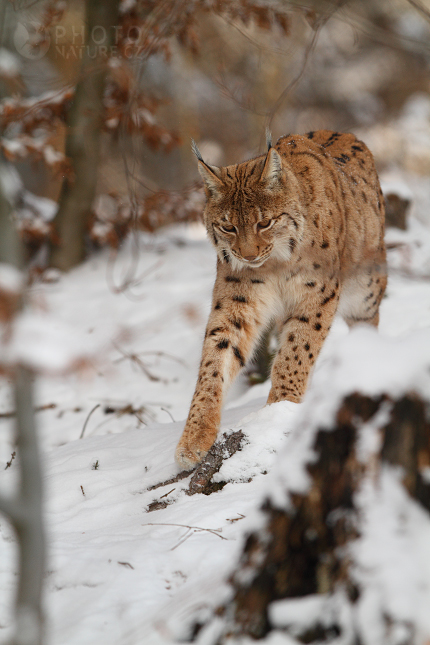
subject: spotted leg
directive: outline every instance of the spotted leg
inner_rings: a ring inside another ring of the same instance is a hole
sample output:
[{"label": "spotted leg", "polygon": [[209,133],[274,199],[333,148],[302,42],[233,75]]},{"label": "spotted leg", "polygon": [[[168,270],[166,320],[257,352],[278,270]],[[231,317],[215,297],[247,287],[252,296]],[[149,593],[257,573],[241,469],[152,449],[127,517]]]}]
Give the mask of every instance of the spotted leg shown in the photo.
[{"label": "spotted leg", "polygon": [[227,388],[251,355],[261,334],[267,326],[273,316],[274,303],[275,299],[271,289],[266,288],[264,279],[258,277],[257,271],[247,270],[233,273],[228,264],[219,263],[213,295],[212,307],[206,331],[197,383],[187,421],[175,454],[177,463],[184,469],[189,470],[195,467],[204,457],[214,442],[219,428],[223,398]]},{"label": "spotted leg", "polygon": [[316,281],[309,283],[311,286],[307,295],[296,307],[294,312],[283,321],[279,351],[275,359],[272,369],[272,386],[268,399],[268,405],[283,399],[299,403],[305,391],[310,372],[329,330],[336,311],[339,297],[339,282],[334,279],[323,284]]}]

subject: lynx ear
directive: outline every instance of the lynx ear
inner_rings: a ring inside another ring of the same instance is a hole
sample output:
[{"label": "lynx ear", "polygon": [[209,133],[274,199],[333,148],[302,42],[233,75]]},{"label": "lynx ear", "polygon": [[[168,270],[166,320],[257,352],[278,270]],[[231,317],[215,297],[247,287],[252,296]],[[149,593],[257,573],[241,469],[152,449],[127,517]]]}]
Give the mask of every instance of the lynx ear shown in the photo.
[{"label": "lynx ear", "polygon": [[282,169],[282,163],[281,158],[279,154],[275,148],[270,147],[267,154],[263,170],[260,179],[260,181],[265,183],[268,187],[271,187],[281,183]]},{"label": "lynx ear", "polygon": [[198,160],[198,170],[204,182],[206,193],[208,197],[217,197],[219,194],[223,183],[219,176],[220,174],[220,169],[215,166],[211,166],[205,163],[199,150],[194,140],[192,138],[192,149]]}]

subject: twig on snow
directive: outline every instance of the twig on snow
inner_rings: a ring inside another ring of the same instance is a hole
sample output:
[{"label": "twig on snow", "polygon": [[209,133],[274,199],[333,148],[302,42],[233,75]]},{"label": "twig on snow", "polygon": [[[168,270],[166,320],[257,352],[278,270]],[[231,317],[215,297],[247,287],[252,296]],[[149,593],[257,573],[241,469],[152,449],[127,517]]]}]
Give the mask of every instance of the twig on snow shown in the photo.
[{"label": "twig on snow", "polygon": [[6,463],[5,470],[11,467],[13,461],[16,455],[16,451],[13,451],[11,455],[11,456],[10,460]]}]

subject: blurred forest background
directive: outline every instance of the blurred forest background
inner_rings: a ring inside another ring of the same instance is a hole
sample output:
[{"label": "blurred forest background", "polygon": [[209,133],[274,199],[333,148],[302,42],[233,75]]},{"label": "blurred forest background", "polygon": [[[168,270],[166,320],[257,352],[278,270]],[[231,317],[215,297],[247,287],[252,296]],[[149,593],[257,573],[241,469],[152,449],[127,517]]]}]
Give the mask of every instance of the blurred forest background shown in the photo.
[{"label": "blurred forest background", "polygon": [[[132,225],[152,231],[168,222],[199,219],[204,201],[197,180],[196,164],[190,152],[190,137],[196,139],[205,159],[216,165],[235,163],[262,152],[265,126],[270,126],[275,140],[283,134],[322,128],[353,132],[363,137],[375,155],[379,171],[395,167],[425,176],[430,172],[429,131],[421,126],[429,120],[430,9],[422,0],[331,0],[260,2],[249,0],[162,1],[130,0],[101,2],[12,0],[2,2],[0,76],[3,99],[0,109],[1,145],[3,156],[15,165],[24,184],[15,209],[19,228],[31,256],[48,240],[52,249],[51,264],[65,270],[78,263],[93,244],[117,246]],[[49,261],[45,253],[37,260],[42,267]],[[89,235],[85,247],[78,241]]]}]

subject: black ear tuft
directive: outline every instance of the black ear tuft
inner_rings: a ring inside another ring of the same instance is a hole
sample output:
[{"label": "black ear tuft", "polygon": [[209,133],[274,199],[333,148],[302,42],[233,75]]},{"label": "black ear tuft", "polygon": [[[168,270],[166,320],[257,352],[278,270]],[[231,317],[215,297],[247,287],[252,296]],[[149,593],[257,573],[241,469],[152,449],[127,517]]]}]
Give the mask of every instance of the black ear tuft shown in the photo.
[{"label": "black ear tuft", "polygon": [[270,130],[268,126],[266,128],[266,140],[267,148],[269,151],[272,147],[272,135]]},{"label": "black ear tuft", "polygon": [[193,152],[196,156],[198,160],[204,163],[202,156],[199,150],[197,145],[193,139],[191,139],[191,147]]}]

